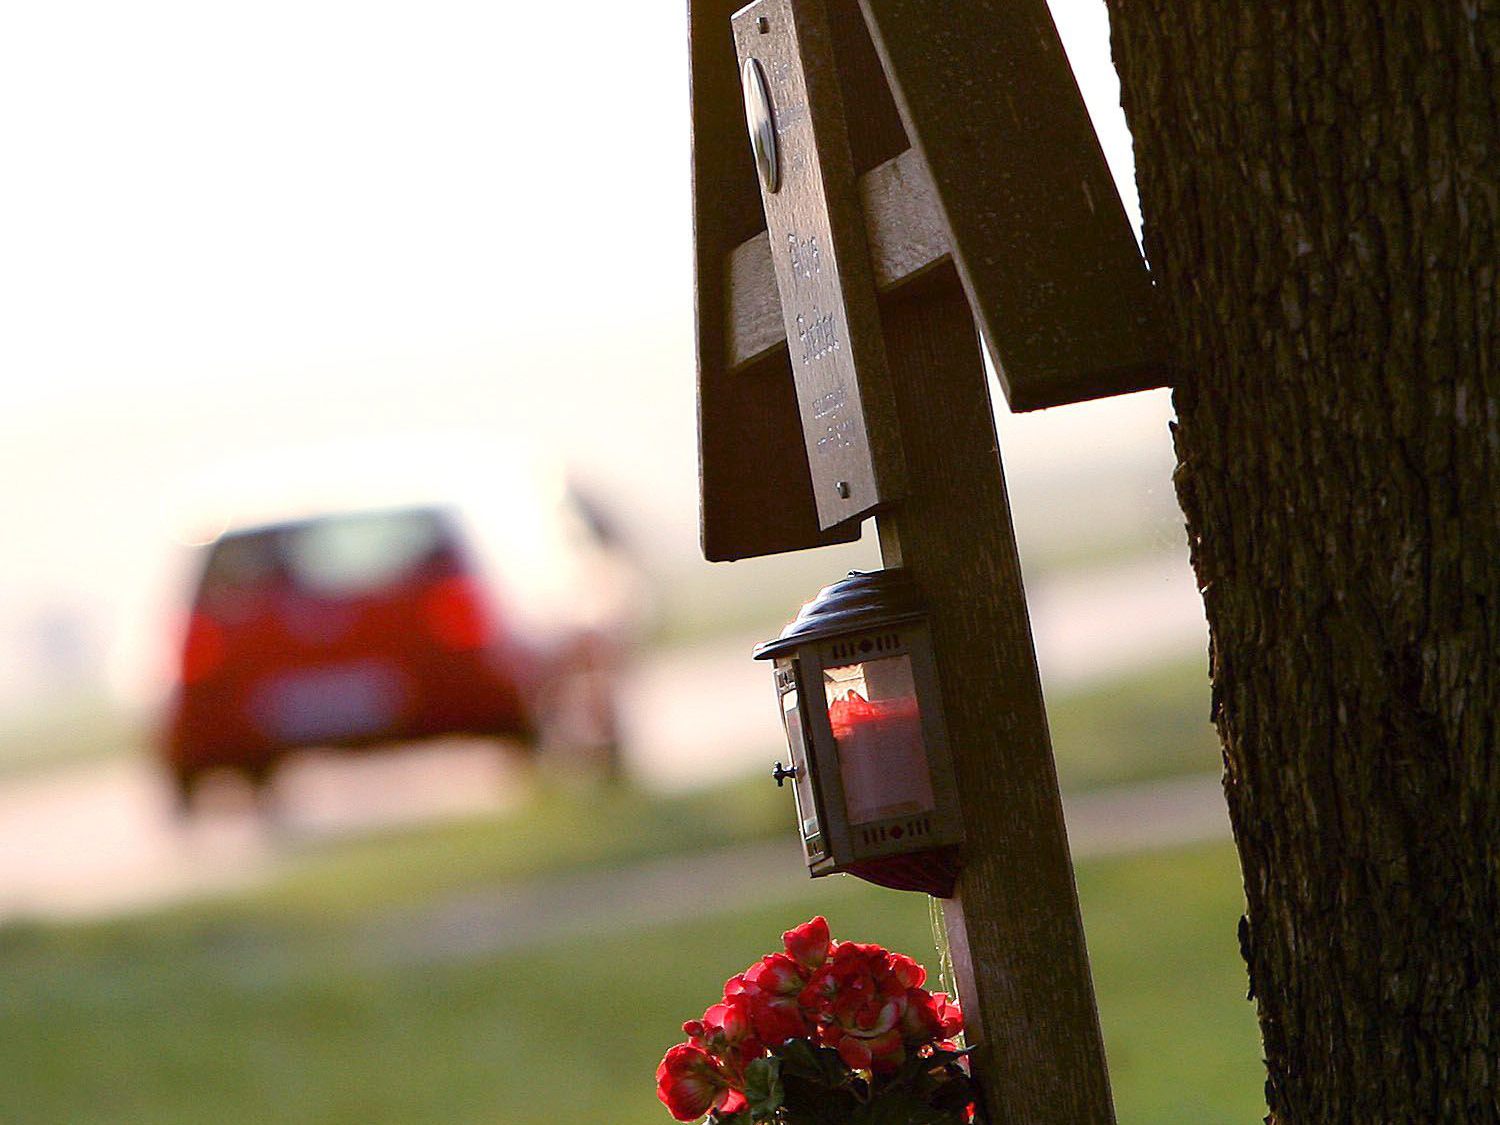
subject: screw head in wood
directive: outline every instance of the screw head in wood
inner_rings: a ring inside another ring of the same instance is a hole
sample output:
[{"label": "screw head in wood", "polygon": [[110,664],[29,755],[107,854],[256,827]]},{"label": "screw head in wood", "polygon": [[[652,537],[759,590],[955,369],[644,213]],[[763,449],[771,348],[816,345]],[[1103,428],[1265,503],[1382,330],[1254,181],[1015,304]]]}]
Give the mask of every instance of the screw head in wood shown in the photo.
[{"label": "screw head in wood", "polygon": [[742,68],[742,80],[747,124],[758,173],[767,193],[775,193],[780,187],[779,159],[773,113],[768,86],[763,69],[756,58],[747,58]]}]

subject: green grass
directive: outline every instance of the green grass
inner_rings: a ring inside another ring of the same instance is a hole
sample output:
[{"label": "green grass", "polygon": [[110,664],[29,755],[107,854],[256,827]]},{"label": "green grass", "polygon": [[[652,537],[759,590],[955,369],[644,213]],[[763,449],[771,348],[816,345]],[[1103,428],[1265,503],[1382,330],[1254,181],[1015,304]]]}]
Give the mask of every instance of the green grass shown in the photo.
[{"label": "green grass", "polygon": [[1217,772],[1222,767],[1218,737],[1209,720],[1209,684],[1203,659],[1172,662],[1048,696],[1048,714],[1061,788],[1074,791],[1201,772]]},{"label": "green grass", "polygon": [[[283,916],[325,921],[357,914],[374,904],[421,900],[449,891],[593,865],[617,863],[771,837],[788,831],[791,811],[787,791],[770,786],[761,772],[725,789],[666,798],[626,788],[550,785],[543,771],[535,797],[506,817],[481,816],[336,840],[284,838],[279,847],[281,877],[266,889],[204,909],[244,913],[273,909]],[[1207,688],[1197,662],[1172,664],[1053,697],[1049,710],[1060,780],[1067,791],[1219,769],[1217,738],[1205,717]]]},{"label": "green grass", "polygon": [[[651,1072],[683,1020],[704,1008],[725,977],[773,946],[781,930],[817,911],[827,913],[837,935],[885,942],[931,963],[933,943],[925,900],[837,878],[799,885],[773,906],[714,914],[734,897],[730,886],[698,924],[634,930],[517,954],[416,969],[381,963],[339,923],[316,924],[263,899],[236,912],[180,911],[87,927],[11,927],[0,932],[0,1118],[12,1125],[322,1122],[538,1125],[571,1121],[664,1125],[669,1120],[653,1098]],[[1232,851],[1216,846],[1083,865],[1080,887],[1121,1122],[1206,1125],[1256,1120],[1260,1114],[1258,1046],[1233,935],[1241,900]]]},{"label": "green grass", "polygon": [[[320,920],[356,914],[373,904],[422,899],[454,890],[601,864],[621,863],[772,837],[789,830],[790,798],[758,773],[726,788],[672,797],[649,795],[629,787],[542,787],[531,801],[505,817],[483,816],[338,840],[286,841],[282,851],[284,874],[274,885],[227,905],[233,910],[273,908],[282,914]],[[1172,664],[1059,697],[1050,714],[1060,778],[1064,789],[1074,791],[1220,768],[1217,738],[1205,717],[1207,688],[1196,665]]]},{"label": "green grass", "polygon": [[699,851],[768,838],[788,831],[791,823],[787,790],[778,790],[760,775],[723,788],[674,796],[651,795],[629,786],[540,787],[524,805],[503,817],[481,816],[336,840],[318,839],[285,845],[282,877],[269,887],[213,905],[180,907],[185,913],[223,909],[252,914],[274,911],[277,915],[323,922],[358,915],[371,908],[433,897],[448,892],[582,868],[625,864],[664,855]]},{"label": "green grass", "polygon": [[[885,942],[931,961],[932,937],[924,900],[841,879],[793,884],[779,904],[733,911],[734,887],[725,886],[697,925],[634,930],[517,954],[418,968],[389,963],[369,937],[385,913],[474,889],[772,836],[787,830],[787,797],[759,776],[724,790],[665,799],[623,789],[547,788],[514,813],[338,841],[286,841],[281,876],[266,888],[113,922],[76,926],[0,926],[0,1120],[9,1125],[202,1122],[531,1123],[583,1120],[667,1125],[651,1093],[651,1071],[683,1019],[703,1009],[726,976],[772,946],[781,930],[815,912],[826,912],[841,935]],[[1233,933],[1242,902],[1232,853],[1226,846],[1083,865],[1079,881],[1121,1121],[1210,1125],[1259,1117],[1259,1052]],[[1218,767],[1201,670],[1196,664],[1157,669],[1052,699],[1051,714],[1060,775],[1072,789]]]}]

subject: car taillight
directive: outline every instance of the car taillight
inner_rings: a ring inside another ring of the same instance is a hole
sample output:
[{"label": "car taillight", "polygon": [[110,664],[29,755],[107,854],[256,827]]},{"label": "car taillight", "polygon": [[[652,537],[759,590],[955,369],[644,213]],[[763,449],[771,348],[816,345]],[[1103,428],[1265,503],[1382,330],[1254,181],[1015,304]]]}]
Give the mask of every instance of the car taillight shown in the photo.
[{"label": "car taillight", "polygon": [[223,663],[226,647],[225,631],[216,621],[202,613],[195,613],[190,619],[183,648],[181,667],[181,679],[186,684],[196,683],[208,677]]},{"label": "car taillight", "polygon": [[471,581],[460,576],[439,580],[427,591],[422,600],[422,616],[428,631],[441,645],[456,650],[468,650],[482,647],[490,640],[490,620],[482,594]]}]

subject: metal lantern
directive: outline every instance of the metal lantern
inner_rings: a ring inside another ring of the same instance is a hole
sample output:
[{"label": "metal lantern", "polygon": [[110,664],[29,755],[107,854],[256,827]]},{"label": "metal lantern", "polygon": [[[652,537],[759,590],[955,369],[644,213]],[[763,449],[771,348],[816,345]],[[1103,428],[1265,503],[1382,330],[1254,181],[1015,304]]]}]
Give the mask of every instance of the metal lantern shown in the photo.
[{"label": "metal lantern", "polygon": [[950,897],[959,868],[958,846],[963,836],[928,622],[908,572],[896,568],[854,573],[822,590],[777,637],[756,647],[755,658],[774,660],[775,681],[790,754],[790,766],[778,762],[773,775],[779,785],[792,779],[800,834],[810,873],[815,877],[844,871],[884,886]]}]

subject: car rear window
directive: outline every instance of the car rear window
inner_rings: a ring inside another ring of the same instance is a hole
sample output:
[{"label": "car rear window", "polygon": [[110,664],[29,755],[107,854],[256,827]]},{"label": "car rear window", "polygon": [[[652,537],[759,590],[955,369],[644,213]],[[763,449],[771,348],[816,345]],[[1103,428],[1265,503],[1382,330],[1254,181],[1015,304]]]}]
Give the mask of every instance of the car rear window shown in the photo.
[{"label": "car rear window", "polygon": [[442,515],[430,509],[341,515],[234,534],[217,542],[205,567],[200,596],[209,599],[249,592],[277,582],[320,596],[348,596],[377,589],[402,580],[442,549],[452,547],[452,536]]},{"label": "car rear window", "polygon": [[317,520],[288,532],[282,539],[282,552],[291,580],[301,588],[321,593],[344,594],[380,587],[401,579],[425,562],[446,539],[437,513],[422,511],[362,514]]},{"label": "car rear window", "polygon": [[200,585],[201,596],[210,599],[257,590],[269,584],[279,571],[275,535],[269,531],[233,534],[218,541],[211,549]]}]

